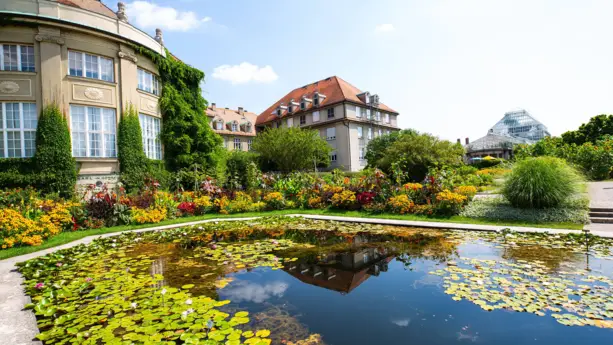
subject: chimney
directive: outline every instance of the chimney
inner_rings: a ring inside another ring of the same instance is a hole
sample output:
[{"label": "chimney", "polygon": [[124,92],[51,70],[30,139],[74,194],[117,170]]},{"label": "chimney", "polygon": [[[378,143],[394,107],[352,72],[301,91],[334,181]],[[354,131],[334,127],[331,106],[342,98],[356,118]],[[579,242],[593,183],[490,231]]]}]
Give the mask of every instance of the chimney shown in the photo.
[{"label": "chimney", "polygon": [[240,115],[244,115],[244,112],[243,107],[238,107],[238,112]]},{"label": "chimney", "polygon": [[156,36],[154,38],[160,45],[164,46],[163,36],[162,34],[162,30],[160,28],[156,28]]},{"label": "chimney", "polygon": [[211,103],[210,109],[211,108],[212,110],[216,110],[216,103]]},{"label": "chimney", "polygon": [[120,1],[117,5],[118,6],[118,10],[116,13],[117,16],[119,20],[127,23],[128,21],[128,17],[126,13],[126,7],[124,3]]},{"label": "chimney", "polygon": [[461,144],[461,140],[459,137],[457,140],[457,144]]},{"label": "chimney", "polygon": [[469,145],[470,142],[468,137],[466,138],[465,139],[465,144],[468,145]]}]

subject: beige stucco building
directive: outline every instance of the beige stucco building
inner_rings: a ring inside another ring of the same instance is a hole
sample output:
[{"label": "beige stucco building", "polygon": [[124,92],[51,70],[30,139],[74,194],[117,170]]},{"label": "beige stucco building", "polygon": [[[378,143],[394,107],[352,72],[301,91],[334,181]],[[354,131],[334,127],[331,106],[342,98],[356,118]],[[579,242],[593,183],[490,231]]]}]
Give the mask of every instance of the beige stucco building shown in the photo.
[{"label": "beige stucco building", "polygon": [[241,107],[236,110],[225,108],[218,108],[215,103],[211,103],[206,111],[210,124],[214,131],[222,137],[224,147],[230,151],[235,150],[250,151],[253,140],[256,134],[255,123],[257,119],[258,115],[248,111]]},{"label": "beige stucco building", "polygon": [[398,112],[379,102],[379,96],[371,93],[362,91],[337,76],[334,76],[294,89],[259,115],[256,124],[260,131],[267,127],[293,126],[318,130],[321,136],[326,139],[333,149],[330,169],[339,168],[350,171],[358,171],[365,167],[366,162],[364,158],[368,142],[378,136],[399,130],[397,123]]},{"label": "beige stucco building", "polygon": [[96,0],[0,0],[0,15],[7,18],[0,28],[0,101],[2,113],[0,127],[0,157],[13,158],[33,156],[37,117],[44,106],[52,102],[59,104],[69,123],[71,133],[73,155],[76,159],[80,183],[113,182],[119,171],[117,156],[117,126],[123,110],[131,103],[137,108],[141,122],[145,151],[148,157],[154,159],[162,159],[162,147],[158,137],[161,126],[161,116],[158,100],[161,90],[157,67],[149,59],[135,53],[133,46],[141,46],[165,56],[160,30],[155,38],[129,24],[123,3],[115,12]]}]

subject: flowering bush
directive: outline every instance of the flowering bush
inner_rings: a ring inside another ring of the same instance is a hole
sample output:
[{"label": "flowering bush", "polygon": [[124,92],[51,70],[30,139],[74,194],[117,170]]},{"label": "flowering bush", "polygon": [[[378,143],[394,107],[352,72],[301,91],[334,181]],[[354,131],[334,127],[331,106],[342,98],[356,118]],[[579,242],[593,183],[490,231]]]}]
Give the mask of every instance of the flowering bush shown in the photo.
[{"label": "flowering bush", "polygon": [[229,212],[228,207],[230,203],[230,199],[226,196],[221,196],[223,197],[214,200],[214,206],[217,211],[221,214],[229,214]]},{"label": "flowering bush", "polygon": [[151,209],[143,209],[135,208],[131,209],[131,218],[134,223],[139,224],[158,223],[166,219],[167,213],[167,209],[160,207],[156,207]]},{"label": "flowering bush", "polygon": [[367,205],[373,202],[376,195],[374,192],[361,192],[363,193],[359,193],[356,195],[358,203],[363,206],[366,205]]},{"label": "flowering bush", "polygon": [[446,190],[444,190],[436,195],[436,200],[435,209],[436,213],[444,215],[449,215],[458,214],[461,210],[468,198],[466,196]]},{"label": "flowering bush", "polygon": [[181,202],[178,206],[178,210],[182,216],[190,216],[195,214],[196,210],[196,206],[194,202],[183,201],[185,202]]},{"label": "flowering bush", "polygon": [[312,209],[318,209],[325,208],[325,204],[323,203],[322,198],[318,196],[319,197],[313,197],[308,199],[308,207]]},{"label": "flowering bush", "polygon": [[199,214],[203,214],[209,211],[213,205],[210,197],[205,195],[205,196],[198,197],[194,199],[194,204],[196,208],[196,212]]},{"label": "flowering bush", "polygon": [[477,192],[477,188],[473,186],[459,186],[454,189],[454,193],[455,193],[466,196],[466,197],[471,198],[475,196]]},{"label": "flowering bush", "polygon": [[266,203],[269,208],[279,210],[284,208],[285,206],[285,200],[282,194],[278,192],[270,192],[263,197],[263,201]]},{"label": "flowering bush", "polygon": [[411,212],[415,204],[409,198],[406,194],[401,194],[396,196],[389,199],[389,207],[392,212],[402,214],[406,214]]},{"label": "flowering bush", "polygon": [[346,209],[348,210],[356,208],[357,204],[357,200],[356,193],[350,190],[344,190],[341,192],[335,193],[331,199],[331,206],[338,209]]},{"label": "flowering bush", "polygon": [[9,248],[20,245],[35,246],[42,244],[43,240],[60,232],[60,228],[51,222],[49,218],[36,221],[27,218],[15,210],[6,208],[0,210],[0,244],[3,249]]},{"label": "flowering bush", "polygon": [[406,191],[420,191],[423,187],[423,185],[419,183],[407,183],[403,185],[403,189]]},{"label": "flowering bush", "polygon": [[251,196],[244,192],[239,192],[235,193],[234,199],[228,205],[227,209],[226,209],[228,213],[237,213],[251,211],[252,207],[253,200],[252,200]]}]

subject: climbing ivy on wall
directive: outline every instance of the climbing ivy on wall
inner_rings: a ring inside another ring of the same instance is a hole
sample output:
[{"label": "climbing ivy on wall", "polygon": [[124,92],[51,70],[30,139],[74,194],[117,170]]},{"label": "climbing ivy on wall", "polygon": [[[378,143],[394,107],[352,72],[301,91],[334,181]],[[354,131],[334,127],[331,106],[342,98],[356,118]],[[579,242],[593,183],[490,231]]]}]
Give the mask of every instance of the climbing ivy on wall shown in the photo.
[{"label": "climbing ivy on wall", "polygon": [[162,94],[160,100],[163,122],[161,133],[161,139],[164,145],[166,166],[171,171],[176,171],[187,168],[197,164],[211,171],[216,170],[223,153],[222,138],[213,131],[209,124],[206,114],[207,101],[202,97],[200,84],[204,79],[203,72],[182,62],[174,57],[166,50],[166,58],[148,49],[136,46],[135,50],[140,54],[149,58],[157,65],[162,83]]}]

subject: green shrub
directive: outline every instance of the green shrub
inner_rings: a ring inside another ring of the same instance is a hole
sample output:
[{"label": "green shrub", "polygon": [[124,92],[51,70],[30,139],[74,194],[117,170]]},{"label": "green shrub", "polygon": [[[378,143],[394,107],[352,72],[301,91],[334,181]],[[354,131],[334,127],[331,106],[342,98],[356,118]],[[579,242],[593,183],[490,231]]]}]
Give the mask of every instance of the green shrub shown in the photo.
[{"label": "green shrub", "polygon": [[257,155],[251,152],[239,151],[230,151],[226,160],[226,187],[233,189],[241,189],[250,190],[256,188],[258,184],[259,170],[256,165]]},{"label": "green shrub", "polygon": [[460,214],[460,216],[476,219],[482,219],[498,221],[515,221],[535,223],[550,222],[564,222],[582,224],[586,224],[589,218],[588,213],[588,208],[589,200],[573,198],[565,201],[557,207],[553,208],[535,209],[522,209],[513,207],[505,198],[487,198],[475,199],[466,206]]},{"label": "green shrub", "polygon": [[45,178],[45,182],[41,187],[44,193],[58,193],[63,197],[71,197],[74,193],[77,175],[75,159],[72,157],[71,142],[71,137],[66,119],[56,104],[51,104],[44,108],[38,121],[38,125],[36,137],[36,152],[34,157],[34,161],[36,166],[36,173],[40,175],[32,180],[40,179],[42,174]]},{"label": "green shrub", "polygon": [[538,157],[536,158],[530,158],[517,162],[510,173],[508,174],[504,184],[503,193],[513,206],[521,208],[538,208],[555,207],[571,197],[577,192],[578,185],[582,180],[579,174],[569,165],[562,159],[551,157]]},{"label": "green shrub", "polygon": [[141,189],[144,185],[147,176],[149,172],[148,161],[143,149],[141,128],[137,111],[131,103],[124,112],[119,123],[118,134],[118,158],[120,163],[121,177],[121,181],[124,185],[127,191],[133,191]]}]

